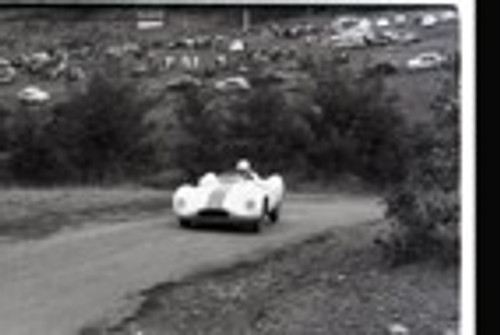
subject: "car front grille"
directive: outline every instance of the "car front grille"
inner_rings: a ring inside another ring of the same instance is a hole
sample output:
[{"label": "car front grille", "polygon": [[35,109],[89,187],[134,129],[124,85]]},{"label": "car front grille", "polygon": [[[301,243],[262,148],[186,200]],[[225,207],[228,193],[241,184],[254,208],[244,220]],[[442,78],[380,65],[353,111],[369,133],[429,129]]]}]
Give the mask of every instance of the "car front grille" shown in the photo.
[{"label": "car front grille", "polygon": [[198,216],[202,217],[215,218],[226,218],[230,215],[229,214],[226,210],[220,209],[206,209],[199,212],[198,211]]}]

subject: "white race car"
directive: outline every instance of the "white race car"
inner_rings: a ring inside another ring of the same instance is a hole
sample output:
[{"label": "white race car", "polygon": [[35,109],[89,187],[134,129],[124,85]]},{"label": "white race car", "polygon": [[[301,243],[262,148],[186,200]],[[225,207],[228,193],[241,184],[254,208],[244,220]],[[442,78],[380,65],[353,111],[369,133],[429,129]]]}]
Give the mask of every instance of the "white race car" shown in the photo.
[{"label": "white race car", "polygon": [[180,226],[189,227],[197,224],[210,223],[233,223],[246,226],[256,232],[260,231],[263,223],[267,219],[271,222],[276,222],[279,218],[279,214],[284,194],[284,182],[281,176],[274,174],[266,178],[261,178],[253,173],[235,170],[218,174],[208,172],[200,178],[197,185],[183,184],[173,194],[173,209],[179,220]]}]

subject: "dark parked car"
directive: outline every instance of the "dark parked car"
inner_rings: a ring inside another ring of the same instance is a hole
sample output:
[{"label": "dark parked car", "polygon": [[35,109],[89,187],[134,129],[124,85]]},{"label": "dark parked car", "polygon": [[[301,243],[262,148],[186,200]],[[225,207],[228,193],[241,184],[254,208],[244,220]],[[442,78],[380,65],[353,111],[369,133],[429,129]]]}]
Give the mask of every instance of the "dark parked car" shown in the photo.
[{"label": "dark parked car", "polygon": [[376,63],[372,65],[367,67],[365,70],[365,75],[371,76],[374,75],[392,75],[397,74],[399,70],[397,64],[393,62],[389,61],[381,61],[383,62]]}]

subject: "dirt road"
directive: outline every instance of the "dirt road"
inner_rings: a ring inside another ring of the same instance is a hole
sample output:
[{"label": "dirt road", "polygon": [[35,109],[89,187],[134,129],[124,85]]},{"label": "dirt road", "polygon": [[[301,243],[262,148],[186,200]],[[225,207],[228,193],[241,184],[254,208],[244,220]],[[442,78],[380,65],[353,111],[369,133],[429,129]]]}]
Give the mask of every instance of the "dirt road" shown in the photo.
[{"label": "dirt road", "polygon": [[160,282],[178,280],[184,276],[214,267],[227,265],[240,260],[255,257],[264,252],[307,237],[337,225],[351,225],[381,218],[383,209],[374,198],[304,196],[293,195],[286,201],[281,222],[257,235],[232,231],[186,230],[178,228],[173,216],[166,210],[166,215],[146,221],[92,228],[76,232],[62,234],[46,240],[12,245],[0,245],[0,332],[4,335],[72,335],[80,326],[126,306],[126,296]]}]

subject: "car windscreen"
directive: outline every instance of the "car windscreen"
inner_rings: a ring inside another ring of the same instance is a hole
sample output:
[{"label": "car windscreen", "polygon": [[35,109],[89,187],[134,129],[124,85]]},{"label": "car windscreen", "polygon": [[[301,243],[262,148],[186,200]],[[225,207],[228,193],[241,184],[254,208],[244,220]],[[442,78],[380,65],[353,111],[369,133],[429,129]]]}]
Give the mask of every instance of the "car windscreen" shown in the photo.
[{"label": "car windscreen", "polygon": [[240,172],[236,171],[231,171],[229,172],[225,172],[218,175],[218,179],[220,183],[227,184],[231,184],[241,182],[248,179]]}]

